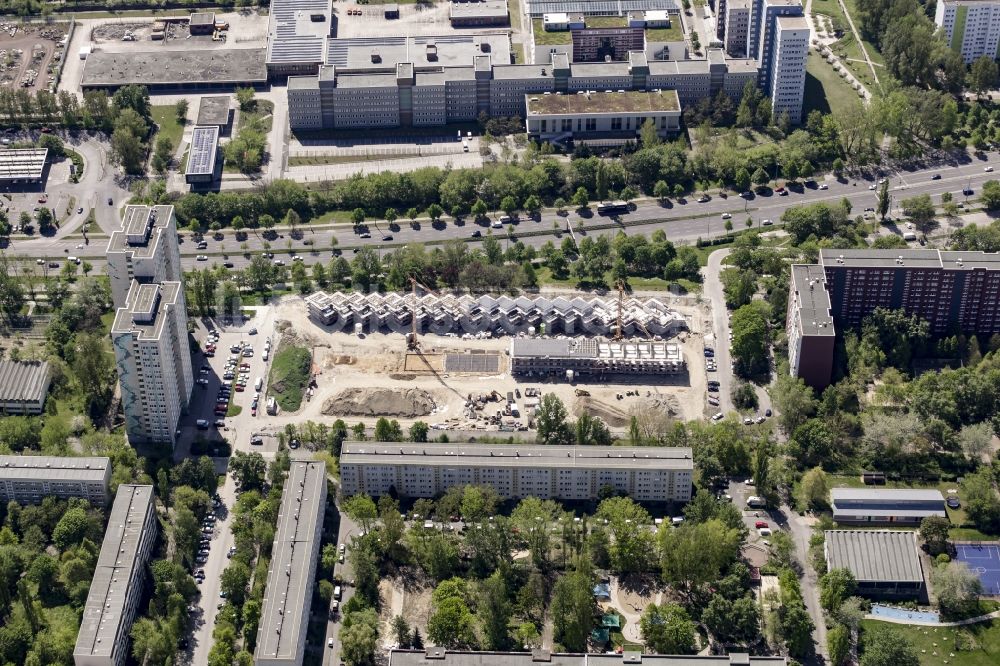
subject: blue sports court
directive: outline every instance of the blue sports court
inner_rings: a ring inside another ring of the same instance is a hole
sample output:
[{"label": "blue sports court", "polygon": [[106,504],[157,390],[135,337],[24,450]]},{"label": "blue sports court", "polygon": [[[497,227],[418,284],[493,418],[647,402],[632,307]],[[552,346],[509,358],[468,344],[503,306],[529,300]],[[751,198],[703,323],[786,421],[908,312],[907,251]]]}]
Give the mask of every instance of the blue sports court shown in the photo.
[{"label": "blue sports court", "polygon": [[955,544],[956,559],[966,563],[970,570],[978,575],[982,583],[986,595],[1000,595],[1000,545],[996,542],[982,542],[978,543]]}]

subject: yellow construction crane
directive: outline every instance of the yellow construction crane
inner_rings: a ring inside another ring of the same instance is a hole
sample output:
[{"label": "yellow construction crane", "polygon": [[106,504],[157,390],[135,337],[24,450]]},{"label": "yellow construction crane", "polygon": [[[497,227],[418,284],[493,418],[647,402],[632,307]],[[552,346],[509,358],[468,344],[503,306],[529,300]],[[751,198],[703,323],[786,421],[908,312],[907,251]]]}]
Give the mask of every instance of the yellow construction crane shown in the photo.
[{"label": "yellow construction crane", "polygon": [[625,286],[622,280],[618,280],[615,285],[618,291],[617,315],[615,332],[612,338],[615,341],[620,341],[623,337],[623,305]]},{"label": "yellow construction crane", "polygon": [[417,312],[418,308],[417,287],[420,287],[433,295],[437,295],[436,292],[420,282],[415,278],[410,276],[411,287],[411,291],[413,299],[411,311],[411,331],[406,337],[408,351],[414,351],[419,352],[420,348],[417,326]]}]

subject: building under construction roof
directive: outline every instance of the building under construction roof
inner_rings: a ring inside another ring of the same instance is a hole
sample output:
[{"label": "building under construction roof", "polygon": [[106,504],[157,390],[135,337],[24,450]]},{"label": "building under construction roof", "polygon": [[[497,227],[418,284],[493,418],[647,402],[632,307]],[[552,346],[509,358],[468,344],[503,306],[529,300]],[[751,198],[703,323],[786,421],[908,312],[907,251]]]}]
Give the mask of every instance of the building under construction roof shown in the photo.
[{"label": "building under construction roof", "polygon": [[511,374],[539,376],[568,374],[583,375],[670,375],[686,372],[686,365],[681,348],[676,344],[664,342],[624,342],[601,340],[593,338],[559,339],[516,338],[510,341]]},{"label": "building under construction roof", "polygon": [[411,332],[414,308],[418,331],[445,335],[451,333],[514,335],[525,333],[604,336],[617,331],[620,314],[622,336],[669,336],[687,328],[687,322],[682,315],[657,299],[617,298],[514,297],[502,296],[379,294],[317,292],[306,298],[310,319],[335,330],[360,329],[369,332],[382,331]]}]

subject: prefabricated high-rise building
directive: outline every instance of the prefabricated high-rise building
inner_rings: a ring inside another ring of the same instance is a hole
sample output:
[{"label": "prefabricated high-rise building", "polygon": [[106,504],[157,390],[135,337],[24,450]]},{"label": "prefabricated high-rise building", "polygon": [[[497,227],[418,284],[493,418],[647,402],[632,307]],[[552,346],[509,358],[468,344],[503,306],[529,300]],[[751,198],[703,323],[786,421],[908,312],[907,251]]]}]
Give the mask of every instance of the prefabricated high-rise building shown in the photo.
[{"label": "prefabricated high-rise building", "polygon": [[174,206],[158,206],[128,205],[125,210],[122,228],[115,231],[111,235],[106,254],[113,302],[116,307],[122,307],[133,280],[143,283],[154,282],[182,281],[182,271],[174,210]]},{"label": "prefabricated high-rise building", "polygon": [[181,282],[145,283],[133,282],[123,305],[118,308],[111,330],[112,345],[115,353],[127,434],[130,443],[155,443],[176,444],[176,428],[182,413],[186,412],[194,383],[187,334],[187,322]]},{"label": "prefabricated high-rise building", "polygon": [[983,56],[995,61],[1000,55],[1000,0],[938,0],[935,9],[935,23],[942,30],[945,40],[952,50],[960,53],[966,65]]}]

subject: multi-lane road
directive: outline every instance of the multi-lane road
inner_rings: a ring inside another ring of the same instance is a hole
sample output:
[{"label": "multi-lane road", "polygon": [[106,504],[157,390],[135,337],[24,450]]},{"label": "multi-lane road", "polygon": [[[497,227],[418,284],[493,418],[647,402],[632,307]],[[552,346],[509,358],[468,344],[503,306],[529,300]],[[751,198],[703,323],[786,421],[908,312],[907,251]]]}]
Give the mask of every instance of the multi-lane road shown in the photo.
[{"label": "multi-lane road", "polygon": [[[562,217],[553,209],[544,210],[537,221],[522,217],[515,227],[515,236],[527,244],[538,246],[565,232],[568,221],[578,232],[582,225],[588,234],[609,233],[648,233],[661,228],[674,242],[688,242],[725,233],[722,215],[728,212],[736,229],[743,229],[748,216],[757,226],[767,219],[777,223],[787,208],[820,201],[835,202],[847,198],[855,214],[876,204],[876,192],[870,188],[874,181],[849,179],[840,181],[827,177],[814,186],[793,191],[787,196],[759,195],[750,200],[735,196],[714,195],[706,202],[699,204],[694,196],[683,201],[663,204],[651,199],[638,200],[635,210],[619,218],[624,226],[616,225],[614,219],[594,215],[581,217],[575,210]],[[207,235],[208,248],[200,250],[186,233],[181,247],[184,269],[230,262],[235,269],[245,266],[251,256],[267,249],[287,264],[298,254],[306,264],[329,261],[333,246],[350,256],[354,249],[367,245],[383,252],[408,243],[441,243],[455,238],[478,244],[482,240],[473,236],[477,230],[483,237],[491,230],[501,242],[507,242],[507,228],[490,230],[489,224],[447,219],[434,225],[425,219],[414,227],[406,220],[391,229],[385,221],[368,223],[371,238],[362,238],[348,225],[303,225],[294,240],[287,229],[276,229],[276,237],[268,239],[259,231],[249,231],[244,240],[236,238],[233,231],[226,230],[222,241]],[[894,209],[903,198],[925,193],[935,198],[946,192],[952,193],[957,201],[965,200],[963,189],[970,188],[978,194],[984,181],[998,178],[997,174],[985,171],[986,167],[999,161],[995,153],[985,159],[975,159],[963,164],[935,166],[920,170],[896,172],[888,175]],[[69,254],[89,261],[98,272],[102,269],[105,240],[93,239],[89,245],[79,248],[80,238],[13,239],[6,251],[8,255],[59,261]],[[205,255],[208,260],[198,261],[197,255]]]}]

